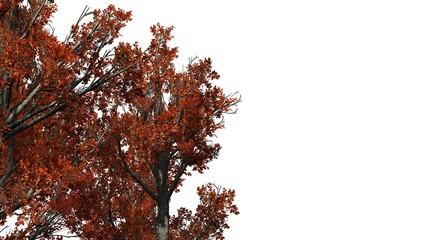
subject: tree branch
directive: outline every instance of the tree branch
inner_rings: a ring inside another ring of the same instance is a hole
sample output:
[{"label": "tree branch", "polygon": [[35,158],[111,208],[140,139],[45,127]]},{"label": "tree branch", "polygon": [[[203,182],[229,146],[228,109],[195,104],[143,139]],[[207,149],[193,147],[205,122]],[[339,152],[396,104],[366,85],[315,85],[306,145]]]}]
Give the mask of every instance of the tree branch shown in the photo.
[{"label": "tree branch", "polygon": [[24,39],[27,35],[29,30],[33,25],[38,17],[39,17],[42,10],[46,4],[47,2],[47,0],[44,0],[40,7],[38,9],[36,13],[37,14],[34,14],[31,20],[29,25],[26,27],[25,32],[21,35],[21,39]]},{"label": "tree branch", "polygon": [[92,91],[101,85],[117,76],[135,66],[139,63],[137,62],[134,63],[126,67],[111,75],[104,78],[99,79],[96,81],[95,81],[88,87],[80,93],[78,94],[81,96],[91,91]]},{"label": "tree branch", "polygon": [[175,176],[174,180],[171,185],[168,191],[168,198],[170,198],[175,190],[176,190],[178,183],[180,179],[184,173],[186,168],[189,165],[183,161],[182,161],[179,167],[177,174]]},{"label": "tree branch", "polygon": [[32,117],[33,117],[43,112],[52,107],[57,103],[55,101],[51,103],[50,104],[40,108],[33,112],[27,114],[21,118],[17,120],[12,124],[9,126],[12,128],[14,128],[21,124]]},{"label": "tree branch", "polygon": [[17,168],[20,165],[17,163],[15,163],[13,155],[14,154],[15,146],[15,138],[12,138],[10,143],[9,146],[9,158],[7,164],[7,171],[0,180],[0,187],[2,187],[5,183],[6,181],[12,174]]},{"label": "tree branch", "polygon": [[30,102],[30,101],[34,99],[34,98],[40,90],[41,86],[39,83],[38,85],[28,96],[15,110],[11,113],[6,121],[7,124],[9,124],[18,114],[22,112],[22,111]]},{"label": "tree branch", "polygon": [[5,133],[3,136],[4,140],[6,140],[20,132],[26,129],[43,120],[51,116],[57,112],[65,108],[66,106],[63,102],[62,104],[58,104],[55,108],[48,112],[47,112],[39,117],[32,120],[15,128],[10,131]]},{"label": "tree branch", "polygon": [[[12,206],[11,211],[12,212],[13,212],[19,209],[25,205],[21,202],[19,202]],[[32,197],[37,197],[41,192],[41,190],[39,190],[33,193],[32,191],[28,192],[30,193],[28,197],[29,200]],[[0,212],[0,219],[2,219],[7,216],[6,212],[4,210]]]},{"label": "tree branch", "polygon": [[122,164],[125,168],[126,170],[139,185],[148,193],[151,198],[157,201],[158,199],[158,197],[156,193],[139,177],[129,166],[124,159],[122,153],[121,149],[120,140],[118,140],[118,146],[119,156],[121,160]]}]

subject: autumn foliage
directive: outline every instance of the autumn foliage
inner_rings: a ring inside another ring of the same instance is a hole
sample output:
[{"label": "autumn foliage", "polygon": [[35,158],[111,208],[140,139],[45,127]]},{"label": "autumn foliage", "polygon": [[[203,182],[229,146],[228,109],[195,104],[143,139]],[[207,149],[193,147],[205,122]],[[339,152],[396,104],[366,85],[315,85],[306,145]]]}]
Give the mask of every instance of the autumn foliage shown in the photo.
[{"label": "autumn foliage", "polygon": [[212,68],[211,59],[192,59],[182,71],[176,71],[173,61],[177,58],[178,49],[169,46],[172,28],[155,25],[151,28],[153,38],[149,46],[143,50],[137,43],[115,43],[120,31],[130,19],[131,13],[112,6],[91,12],[86,7],[65,41],[59,41],[49,28],[49,21],[56,9],[55,2],[47,0],[3,0],[0,4],[0,128],[2,137],[0,144],[0,224],[4,225],[10,217],[16,216],[15,226],[2,234],[8,239],[62,239],[58,231],[68,229],[72,235],[87,239],[223,239],[223,231],[229,227],[226,220],[230,214],[238,214],[238,208],[233,204],[235,192],[212,184],[203,185],[196,190],[201,200],[194,213],[181,207],[176,215],[170,216],[169,201],[193,170],[202,173],[208,169],[208,163],[219,156],[220,145],[213,142],[216,130],[224,127],[222,119],[224,114],[232,112],[238,100],[234,95],[225,95],[222,89],[212,83],[220,77]]}]

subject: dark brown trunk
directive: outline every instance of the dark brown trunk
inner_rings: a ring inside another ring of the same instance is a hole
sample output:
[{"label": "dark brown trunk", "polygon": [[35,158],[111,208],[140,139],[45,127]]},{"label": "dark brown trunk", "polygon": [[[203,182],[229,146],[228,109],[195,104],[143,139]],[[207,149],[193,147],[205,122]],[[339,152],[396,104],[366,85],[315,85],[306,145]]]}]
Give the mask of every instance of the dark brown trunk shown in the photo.
[{"label": "dark brown trunk", "polygon": [[159,196],[158,202],[157,223],[157,240],[169,240],[169,201],[167,197],[168,196]]}]

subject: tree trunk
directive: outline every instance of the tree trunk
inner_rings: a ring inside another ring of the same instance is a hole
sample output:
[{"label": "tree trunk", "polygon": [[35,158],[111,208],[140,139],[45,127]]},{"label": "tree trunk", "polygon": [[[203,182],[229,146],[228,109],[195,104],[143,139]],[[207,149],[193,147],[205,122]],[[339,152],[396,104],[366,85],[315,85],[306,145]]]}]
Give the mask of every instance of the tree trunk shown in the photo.
[{"label": "tree trunk", "polygon": [[159,196],[158,202],[157,223],[157,240],[169,240],[169,201],[167,197],[165,196]]}]

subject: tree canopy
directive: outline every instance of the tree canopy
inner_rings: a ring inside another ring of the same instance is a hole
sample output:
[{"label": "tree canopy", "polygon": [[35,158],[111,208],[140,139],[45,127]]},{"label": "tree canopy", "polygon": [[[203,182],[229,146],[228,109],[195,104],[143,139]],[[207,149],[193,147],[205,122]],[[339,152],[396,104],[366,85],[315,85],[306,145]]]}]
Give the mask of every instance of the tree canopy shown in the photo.
[{"label": "tree canopy", "polygon": [[6,239],[61,239],[58,230],[68,229],[82,239],[223,239],[223,231],[229,227],[226,221],[229,215],[239,213],[234,201],[235,192],[210,183],[200,186],[197,191],[201,202],[194,212],[182,207],[175,216],[170,216],[169,203],[173,193],[178,191],[186,178],[194,171],[202,173],[208,169],[208,163],[218,157],[220,145],[214,142],[215,131],[224,127],[223,115],[234,111],[239,100],[235,94],[227,95],[214,82],[220,75],[212,69],[212,59],[192,59],[182,71],[176,71],[173,61],[177,58],[178,48],[169,46],[172,28],[158,24],[151,27],[153,38],[147,48],[125,42],[113,44],[131,17],[131,13],[111,5],[105,9],[90,11],[86,7],[71,29],[65,41],[59,41],[48,24],[57,7],[52,0],[4,0],[0,5],[0,128],[2,137],[0,144],[0,221],[2,226],[12,215],[17,217],[15,227],[6,234]]}]

